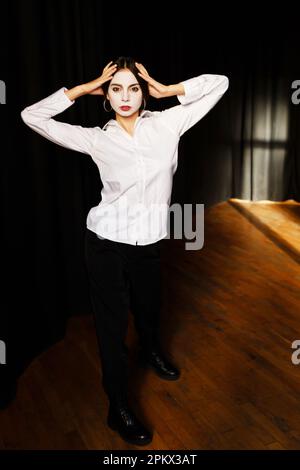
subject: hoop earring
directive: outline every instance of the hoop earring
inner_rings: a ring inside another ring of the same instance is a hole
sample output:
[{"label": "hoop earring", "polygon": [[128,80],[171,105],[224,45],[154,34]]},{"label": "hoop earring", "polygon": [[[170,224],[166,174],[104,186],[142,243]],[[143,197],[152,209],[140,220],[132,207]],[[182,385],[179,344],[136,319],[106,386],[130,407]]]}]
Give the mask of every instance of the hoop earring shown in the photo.
[{"label": "hoop earring", "polygon": [[112,110],[112,106],[110,110],[107,110],[105,106],[106,98],[105,98],[103,102],[103,106],[105,111],[108,112],[110,112]]}]

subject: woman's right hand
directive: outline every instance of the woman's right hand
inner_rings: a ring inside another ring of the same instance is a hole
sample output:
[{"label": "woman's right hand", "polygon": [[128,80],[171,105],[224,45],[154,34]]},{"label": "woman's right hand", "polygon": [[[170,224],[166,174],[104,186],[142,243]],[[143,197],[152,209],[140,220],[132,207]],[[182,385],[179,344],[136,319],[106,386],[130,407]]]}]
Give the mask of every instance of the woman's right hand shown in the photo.
[{"label": "woman's right hand", "polygon": [[116,71],[117,69],[117,65],[111,63],[114,61],[110,61],[104,68],[100,77],[99,77],[94,80],[84,84],[83,87],[85,91],[86,94],[97,95],[104,95],[103,89],[102,88],[102,84],[112,79],[113,75]]}]

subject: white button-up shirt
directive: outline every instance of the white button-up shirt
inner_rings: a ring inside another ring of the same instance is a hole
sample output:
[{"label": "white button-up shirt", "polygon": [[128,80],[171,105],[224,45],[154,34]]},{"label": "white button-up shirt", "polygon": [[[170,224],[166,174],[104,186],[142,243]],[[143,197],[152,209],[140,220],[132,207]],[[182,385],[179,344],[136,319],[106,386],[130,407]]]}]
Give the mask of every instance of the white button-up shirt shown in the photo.
[{"label": "white button-up shirt", "polygon": [[34,104],[25,108],[21,113],[22,119],[30,128],[49,140],[59,145],[91,156],[98,168],[103,185],[100,203],[89,211],[86,224],[88,229],[96,233],[99,237],[134,245],[144,245],[156,242],[168,235],[168,211],[171,197],[173,178],[178,162],[178,146],[180,137],[206,115],[215,105],[226,91],[230,82],[225,75],[204,74],[181,82],[184,87],[184,95],[177,95],[180,104],[161,111],[144,110],[136,120],[132,137],[115,119],[111,119],[102,127],[93,127],[89,128],[57,121],[52,118],[74,104],[75,100],[70,100],[65,93],[66,87],[61,88],[49,96]]}]

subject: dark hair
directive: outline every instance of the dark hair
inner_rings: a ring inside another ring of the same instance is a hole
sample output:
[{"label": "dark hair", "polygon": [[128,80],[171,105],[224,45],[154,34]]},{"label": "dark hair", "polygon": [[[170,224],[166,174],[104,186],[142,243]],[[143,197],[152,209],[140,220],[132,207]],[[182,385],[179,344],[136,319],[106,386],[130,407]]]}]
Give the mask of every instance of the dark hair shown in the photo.
[{"label": "dark hair", "polygon": [[[142,78],[138,75],[139,71],[135,65],[136,60],[131,57],[121,56],[116,59],[116,60],[112,62],[117,65],[117,69],[115,73],[122,69],[129,69],[133,74],[137,80],[141,88],[142,94],[146,102],[149,98],[149,96],[148,83]],[[108,89],[111,81],[107,81],[102,85],[102,89],[104,93],[104,94],[105,99],[107,97]],[[143,103],[142,102],[141,107],[145,104]]]}]

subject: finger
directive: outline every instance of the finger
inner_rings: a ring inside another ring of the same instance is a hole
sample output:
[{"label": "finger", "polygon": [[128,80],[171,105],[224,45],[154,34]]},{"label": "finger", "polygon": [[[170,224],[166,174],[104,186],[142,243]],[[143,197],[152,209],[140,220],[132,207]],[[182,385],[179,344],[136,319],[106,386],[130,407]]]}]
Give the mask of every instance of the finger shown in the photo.
[{"label": "finger", "polygon": [[113,65],[109,65],[107,68],[107,72],[108,70],[112,70],[118,67],[117,66],[116,64],[111,64]]},{"label": "finger", "polygon": [[104,71],[103,72],[103,76],[110,76],[110,75],[115,73],[117,70],[117,66],[111,66],[110,68]]},{"label": "finger", "polygon": [[135,62],[135,64],[138,69],[138,70],[143,71],[147,70],[143,67],[143,65],[137,62]]},{"label": "finger", "polygon": [[148,76],[150,75],[146,75],[146,74],[142,72],[138,72],[138,76],[139,74],[143,79],[148,81],[150,77]]},{"label": "finger", "polygon": [[104,70],[106,70],[112,62],[111,60],[104,68]]},{"label": "finger", "polygon": [[[104,71],[112,70],[117,68],[117,65],[116,64],[112,64],[113,61],[110,61],[106,66],[104,69]],[[110,65],[111,64],[113,65]]]},{"label": "finger", "polygon": [[138,76],[139,74],[144,80],[148,81],[148,75],[147,77],[144,73],[138,72]]},{"label": "finger", "polygon": [[150,76],[140,72],[137,73],[143,78],[143,79],[149,83],[150,83],[154,84],[155,82],[155,80],[150,77]]},{"label": "finger", "polygon": [[105,77],[113,76],[116,70],[109,70],[102,75]]},{"label": "finger", "polygon": [[118,65],[114,64],[110,66],[108,70],[110,71],[114,71],[117,70],[117,66]]},{"label": "finger", "polygon": [[144,76],[148,76],[149,78],[149,74],[148,74],[140,68],[138,73],[140,73]]},{"label": "finger", "polygon": [[138,64],[141,70],[142,71],[148,75],[148,73],[146,69],[142,64]]},{"label": "finger", "polygon": [[145,74],[146,73],[148,76],[148,72],[144,66],[142,66],[142,72],[143,70]]},{"label": "finger", "polygon": [[105,79],[107,81],[112,79],[113,78],[113,74],[110,74],[106,76]]}]

